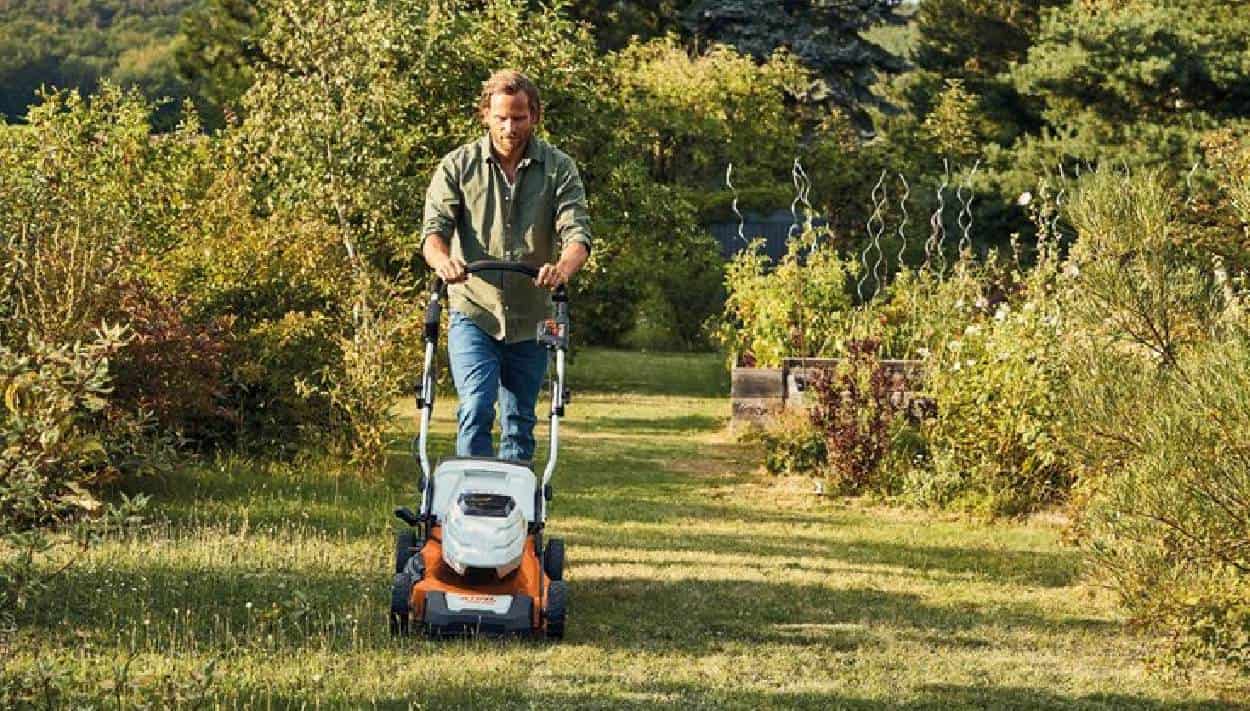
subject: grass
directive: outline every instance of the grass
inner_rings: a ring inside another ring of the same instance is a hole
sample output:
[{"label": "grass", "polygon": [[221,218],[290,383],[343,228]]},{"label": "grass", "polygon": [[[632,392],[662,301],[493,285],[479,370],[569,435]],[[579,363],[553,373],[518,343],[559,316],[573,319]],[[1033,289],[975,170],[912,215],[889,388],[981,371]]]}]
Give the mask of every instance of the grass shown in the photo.
[{"label": "grass", "polygon": [[[23,682],[36,705],[203,705],[210,708],[654,708],[945,709],[949,708],[1136,709],[1237,708],[1248,687],[1216,670],[1195,670],[1184,678],[1149,672],[1152,641],[1134,634],[1105,592],[1084,582],[1078,553],[1061,545],[1054,523],[986,524],[812,497],[803,481],[768,479],[756,473],[753,453],[727,435],[727,384],[718,357],[583,352],[571,367],[573,392],[549,531],[567,539],[573,600],[567,640],[560,644],[476,640],[438,643],[389,637],[385,623],[395,504],[412,504],[413,471],[404,437],[398,437],[389,470],[371,481],[345,475],[323,461],[296,465],[227,460],[145,486],[155,498],[154,521],[105,540],[53,581],[0,657],[0,679]],[[448,452],[452,443],[454,401],[440,400],[432,452]]]}]

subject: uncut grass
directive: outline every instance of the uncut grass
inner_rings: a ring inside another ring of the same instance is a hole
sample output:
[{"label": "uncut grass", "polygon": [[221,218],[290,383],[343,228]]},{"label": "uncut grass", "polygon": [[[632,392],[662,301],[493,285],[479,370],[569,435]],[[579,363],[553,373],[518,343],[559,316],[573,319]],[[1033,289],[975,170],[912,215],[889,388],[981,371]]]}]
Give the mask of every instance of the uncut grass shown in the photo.
[{"label": "uncut grass", "polygon": [[[880,708],[1232,708],[1247,690],[1216,671],[1200,671],[1183,680],[1146,673],[1151,641],[1132,634],[1105,593],[1082,582],[1079,558],[1047,523],[982,525],[920,513],[827,502],[808,495],[801,482],[766,479],[753,472],[752,455],[725,432],[728,403],[714,385],[721,364],[715,357],[669,356],[651,384],[686,394],[633,393],[588,379],[575,394],[566,425],[549,532],[567,538],[573,600],[568,637],[561,645],[477,640],[434,643],[418,639],[391,640],[385,624],[393,550],[391,508],[412,502],[413,470],[405,441],[398,441],[386,474],[370,481],[337,473],[329,462],[284,465],[228,460],[150,484],[158,519],[139,530],[113,536],[55,579],[8,652],[10,670],[50,660],[74,670],[83,696],[125,662],[149,676],[172,670],[187,675],[216,659],[215,703],[224,707],[586,706],[640,708],[669,703],[695,707]],[[644,371],[651,357],[591,351],[576,366],[597,373]],[[445,453],[452,447],[454,400],[439,400],[431,454]]]}]

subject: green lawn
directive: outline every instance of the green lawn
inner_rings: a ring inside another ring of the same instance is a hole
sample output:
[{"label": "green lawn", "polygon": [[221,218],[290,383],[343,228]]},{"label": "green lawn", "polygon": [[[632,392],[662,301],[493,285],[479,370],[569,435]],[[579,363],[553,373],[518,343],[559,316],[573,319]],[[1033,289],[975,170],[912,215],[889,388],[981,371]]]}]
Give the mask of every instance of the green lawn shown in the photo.
[{"label": "green lawn", "polygon": [[[231,460],[149,484],[156,515],[148,527],[106,540],[60,575],[1,657],[5,679],[48,680],[39,693],[68,705],[116,707],[147,697],[226,708],[648,708],[652,707],[866,709],[1030,708],[1151,709],[1234,708],[1250,689],[1216,670],[1195,670],[1186,678],[1148,673],[1152,642],[1126,627],[1108,594],[1082,580],[1078,553],[1060,544],[1058,527],[1045,521],[990,526],[922,513],[817,499],[802,481],[770,479],[755,472],[753,454],[727,434],[727,382],[718,356],[644,355],[586,351],[570,366],[573,388],[549,531],[567,539],[573,598],[567,639],[563,643],[391,640],[386,629],[394,505],[411,503],[414,476],[403,435],[386,475],[370,482],[336,473],[317,461],[290,466]],[[439,401],[432,452],[448,452],[454,429],[454,400]]]}]

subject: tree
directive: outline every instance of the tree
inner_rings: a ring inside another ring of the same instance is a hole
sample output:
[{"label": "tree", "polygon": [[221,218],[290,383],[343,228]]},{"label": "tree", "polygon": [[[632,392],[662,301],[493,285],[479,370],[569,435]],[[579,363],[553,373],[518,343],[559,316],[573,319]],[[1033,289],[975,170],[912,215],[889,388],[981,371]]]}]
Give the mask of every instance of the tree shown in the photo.
[{"label": "tree", "polygon": [[788,50],[816,74],[816,79],[798,98],[808,103],[841,106],[864,126],[869,122],[862,106],[876,105],[879,99],[869,90],[878,72],[900,72],[905,66],[903,60],[862,37],[862,31],[878,24],[905,21],[895,12],[900,0],[791,0],[784,2],[765,0],[699,0],[687,13],[687,24],[700,44],[716,42],[728,44],[759,61],[765,61],[781,48]]},{"label": "tree", "polygon": [[171,55],[179,14],[192,4],[192,0],[88,0],[54,3],[31,0],[13,0],[0,9],[0,110],[8,120],[22,120],[41,87],[72,88],[93,94],[105,79],[124,86],[139,86],[149,99],[173,98],[159,109],[155,122],[160,129],[172,129],[177,120],[178,104],[186,90],[173,68]]},{"label": "tree", "polygon": [[1009,74],[1012,65],[1023,61],[1039,32],[1044,8],[1065,5],[1071,0],[927,0],[920,5],[916,14],[917,40],[913,61],[927,80],[917,83],[911,97],[920,114],[927,113],[944,80],[959,79],[967,90],[978,97],[981,110],[994,130],[991,134],[1000,145],[1008,145],[1022,133],[1038,131],[1041,127],[1040,108],[1017,90]]},{"label": "tree", "polygon": [[1250,2],[1213,0],[1091,0],[1045,12],[1037,40],[1015,74],[1018,90],[1040,102],[1049,132],[1028,147],[1034,159],[1052,162],[1062,159],[1088,161],[1110,160],[1135,165],[1168,164],[1176,166],[1193,164],[1203,132],[1250,115]]},{"label": "tree", "polygon": [[214,127],[222,125],[227,114],[237,115],[241,108],[241,97],[252,84],[255,66],[261,58],[259,40],[267,32],[258,0],[208,0],[183,15],[180,30],[182,38],[176,56],[179,75],[190,85],[197,107],[208,126]]}]

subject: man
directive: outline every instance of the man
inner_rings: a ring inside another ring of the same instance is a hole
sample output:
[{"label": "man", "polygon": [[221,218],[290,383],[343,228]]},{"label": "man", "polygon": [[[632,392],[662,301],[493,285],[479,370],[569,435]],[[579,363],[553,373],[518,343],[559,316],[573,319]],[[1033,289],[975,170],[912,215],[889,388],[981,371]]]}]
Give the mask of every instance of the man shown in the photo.
[{"label": "man", "polygon": [[[501,431],[499,458],[530,462],[534,452],[535,407],[548,361],[545,349],[537,340],[537,325],[548,315],[549,291],[567,282],[588,260],[591,244],[585,194],[576,166],[570,157],[533,135],[542,114],[538,88],[522,73],[503,69],[483,83],[479,110],[488,135],[448,154],[436,170],[427,193],[424,213],[422,253],[427,263],[450,287],[449,355],[453,378],[459,397],[457,455],[489,458],[496,399],[500,406]],[[466,263],[486,259],[524,262],[540,269],[535,281],[509,271],[466,275]]]}]

